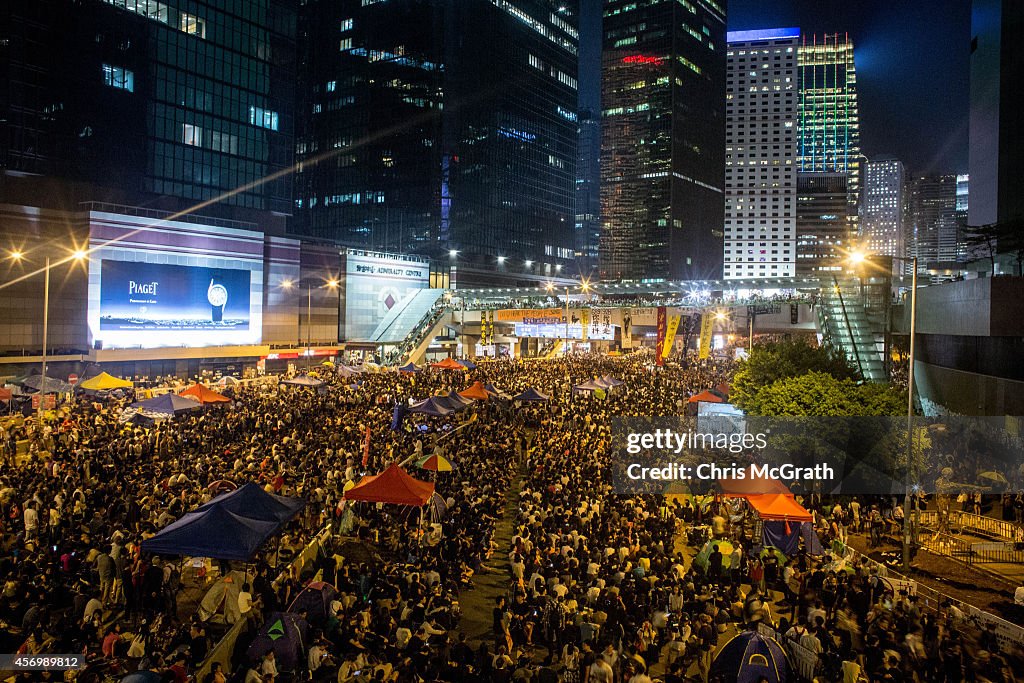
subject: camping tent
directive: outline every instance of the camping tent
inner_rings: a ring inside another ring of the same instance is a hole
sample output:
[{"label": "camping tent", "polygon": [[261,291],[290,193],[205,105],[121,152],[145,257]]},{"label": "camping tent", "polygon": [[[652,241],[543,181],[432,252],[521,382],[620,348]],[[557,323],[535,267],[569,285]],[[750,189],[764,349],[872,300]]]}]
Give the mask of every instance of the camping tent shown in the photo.
[{"label": "camping tent", "polygon": [[280,384],[294,386],[317,387],[323,385],[323,381],[307,375],[298,375],[290,379],[281,380]]},{"label": "camping tent", "polygon": [[739,683],[756,683],[765,679],[770,683],[784,683],[792,678],[784,649],[778,642],[753,631],[746,631],[738,634],[720,649],[711,667],[709,680],[724,680]]},{"label": "camping tent", "polygon": [[539,402],[548,401],[550,397],[531,387],[520,394],[514,397],[514,401],[533,402]]},{"label": "camping tent", "polygon": [[410,361],[405,365],[399,367],[398,369],[400,372],[415,373],[420,372],[421,368],[420,368]]},{"label": "camping tent", "polygon": [[709,402],[716,403],[720,403],[724,402],[721,397],[706,390],[689,398],[687,403]]},{"label": "camping tent", "polygon": [[351,500],[388,503],[411,506],[422,506],[429,500],[434,491],[434,483],[414,479],[395,463],[379,474],[366,476],[355,486],[342,494],[346,500]]},{"label": "camping tent", "polygon": [[289,613],[298,614],[302,609],[307,612],[306,620],[312,624],[320,626],[326,623],[329,617],[333,614],[330,608],[331,602],[335,600],[338,594],[334,586],[329,583],[321,581],[317,581],[309,584],[301,591],[297,595],[288,608]]},{"label": "camping tent", "polygon": [[202,404],[227,403],[232,401],[225,396],[198,383],[180,392],[179,396],[185,396],[190,397],[198,401]]},{"label": "camping tent", "polygon": [[477,400],[485,401],[491,398],[491,394],[488,393],[482,382],[476,381],[469,388],[457,393],[462,397]]},{"label": "camping tent", "polygon": [[722,569],[729,569],[731,565],[734,549],[731,543],[725,540],[713,540],[707,542],[698,554],[693,558],[693,564],[706,573],[709,568],[709,558],[715,546],[717,546],[719,551],[723,556]]},{"label": "camping tent", "polygon": [[474,370],[478,367],[473,361],[466,359],[461,359],[456,361],[462,365],[468,370]]},{"label": "camping tent", "polygon": [[431,368],[449,370],[457,370],[464,371],[468,369],[465,366],[456,361],[451,358],[446,358],[441,361],[429,364]]},{"label": "camping tent", "polygon": [[198,408],[202,405],[192,398],[184,397],[171,393],[167,393],[159,396],[132,404],[131,407],[144,415],[152,415],[167,416],[181,414]]},{"label": "camping tent", "polygon": [[105,391],[120,388],[129,388],[134,386],[133,382],[115,377],[105,372],[101,373],[83,381],[77,385],[79,389],[95,391]]},{"label": "camping tent", "polygon": [[255,520],[279,523],[291,520],[305,507],[306,503],[303,499],[275,495],[267,492],[257,484],[250,482],[241,487],[219,496],[192,511],[200,512],[219,507],[241,517]]},{"label": "camping tent", "polygon": [[423,414],[436,417],[444,416],[450,414],[453,410],[447,400],[442,401],[441,397],[433,396],[413,404],[408,409],[409,413]]},{"label": "camping tent", "polygon": [[231,571],[225,576],[219,577],[206,592],[200,603],[198,611],[201,622],[206,622],[222,611],[224,620],[228,624],[235,623],[241,617],[238,605],[238,596],[246,579],[243,571]]},{"label": "camping tent", "polygon": [[243,517],[216,505],[204,510],[191,512],[166,527],[153,537],[142,542],[142,550],[159,555],[175,555],[212,558],[216,559],[246,561],[250,559],[264,542],[279,529],[281,522],[257,520]]},{"label": "camping tent", "polygon": [[269,615],[267,620],[259,630],[246,652],[247,659],[254,664],[259,662],[270,650],[274,652],[277,667],[280,672],[297,672],[305,663],[305,647],[308,624],[296,614],[276,612]]}]

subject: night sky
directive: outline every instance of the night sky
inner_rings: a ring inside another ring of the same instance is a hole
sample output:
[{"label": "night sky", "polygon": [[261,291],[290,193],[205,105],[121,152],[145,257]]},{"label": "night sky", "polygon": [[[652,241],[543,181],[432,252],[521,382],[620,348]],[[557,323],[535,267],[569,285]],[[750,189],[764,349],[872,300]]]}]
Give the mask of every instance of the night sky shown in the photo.
[{"label": "night sky", "polygon": [[[804,33],[848,32],[854,42],[858,81],[862,150],[868,157],[891,153],[904,162],[910,173],[947,172],[967,172],[968,84],[970,35],[970,0],[728,0],[728,24],[730,30],[782,27],[800,27]],[[600,26],[601,0],[581,0],[580,97],[582,106],[597,107],[599,96]]]}]

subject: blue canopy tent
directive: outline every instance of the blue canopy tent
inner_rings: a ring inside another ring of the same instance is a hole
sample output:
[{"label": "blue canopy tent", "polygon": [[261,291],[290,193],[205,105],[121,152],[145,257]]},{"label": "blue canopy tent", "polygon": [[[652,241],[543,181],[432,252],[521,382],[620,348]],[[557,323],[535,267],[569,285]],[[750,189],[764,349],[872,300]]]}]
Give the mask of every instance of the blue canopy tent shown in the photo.
[{"label": "blue canopy tent", "polygon": [[586,393],[607,390],[608,387],[600,384],[593,380],[588,381],[580,384],[573,387],[573,393]]},{"label": "blue canopy tent", "polygon": [[421,368],[417,366],[411,361],[405,365],[398,367],[399,372],[417,373],[421,371]]},{"label": "blue canopy tent", "polygon": [[508,400],[509,396],[505,393],[491,384],[484,385],[484,390],[489,394],[496,398]]},{"label": "blue canopy tent", "polygon": [[249,561],[259,547],[279,529],[283,522],[265,521],[243,517],[217,505],[204,510],[191,512],[169,525],[153,537],[142,542],[142,550],[158,555],[174,555],[211,558],[225,560]]},{"label": "blue canopy tent", "polygon": [[531,402],[541,402],[548,401],[550,397],[531,387],[520,394],[514,397],[514,401]]},{"label": "blue canopy tent", "polygon": [[238,516],[253,520],[284,523],[291,520],[306,506],[306,500],[275,495],[267,492],[257,484],[250,482],[239,488],[219,496],[192,511],[201,512],[216,507],[222,508]]},{"label": "blue canopy tent", "polygon": [[477,365],[473,361],[466,359],[460,359],[455,361],[462,365],[469,370],[473,370],[477,369]]},{"label": "blue canopy tent", "polygon": [[601,379],[611,387],[621,386],[626,383],[610,375],[603,376]]},{"label": "blue canopy tent", "polygon": [[246,658],[253,663],[257,663],[270,651],[274,652],[277,667],[281,672],[294,673],[305,663],[305,647],[308,627],[307,622],[296,614],[285,612],[279,612],[270,614],[246,651]]},{"label": "blue canopy tent", "polygon": [[281,380],[280,384],[292,386],[319,387],[324,384],[321,380],[305,375],[299,375],[290,379]]},{"label": "blue canopy tent", "polygon": [[151,414],[172,416],[200,408],[201,403],[188,397],[182,396],[172,393],[168,393],[149,399],[134,403],[130,407],[144,414]]},{"label": "blue canopy tent", "polygon": [[455,411],[449,406],[448,401],[442,401],[440,397],[434,396],[415,403],[408,409],[407,413],[423,414],[437,417],[447,415]]},{"label": "blue canopy tent", "polygon": [[448,395],[440,398],[447,400],[454,410],[458,411],[468,407],[475,402],[471,399],[460,396],[457,392],[451,391]]},{"label": "blue canopy tent", "polygon": [[752,631],[746,631],[738,634],[721,648],[710,669],[709,680],[717,680],[732,681],[736,683],[757,683],[764,678],[770,683],[784,683],[792,678],[784,649],[777,641]]}]

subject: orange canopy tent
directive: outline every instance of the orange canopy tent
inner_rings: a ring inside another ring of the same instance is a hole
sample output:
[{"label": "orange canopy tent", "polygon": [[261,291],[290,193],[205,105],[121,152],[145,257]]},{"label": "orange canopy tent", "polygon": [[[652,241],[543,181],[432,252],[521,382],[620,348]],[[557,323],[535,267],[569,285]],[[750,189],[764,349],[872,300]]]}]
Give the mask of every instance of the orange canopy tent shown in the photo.
[{"label": "orange canopy tent", "polygon": [[714,394],[706,390],[687,399],[689,403],[706,402],[720,403],[724,402],[721,397]]},{"label": "orange canopy tent", "polygon": [[230,402],[230,399],[215,391],[209,389],[203,385],[198,383],[180,392],[180,396],[188,396],[198,401],[203,404],[222,403]]},{"label": "orange canopy tent", "polygon": [[451,358],[446,358],[439,362],[431,363],[430,367],[439,369],[454,370],[460,370],[465,371],[467,368]]},{"label": "orange canopy tent", "polygon": [[782,494],[758,494],[745,496],[748,502],[763,520],[781,520],[799,522],[809,522],[813,520],[813,516],[790,495]]},{"label": "orange canopy tent", "polygon": [[718,480],[719,486],[726,497],[747,497],[752,495],[769,494],[779,494],[793,496],[788,488],[779,480],[758,477],[754,477],[751,468],[747,468],[745,478],[723,478]]},{"label": "orange canopy tent", "polygon": [[355,486],[344,492],[344,499],[351,500],[396,504],[411,506],[422,506],[426,504],[434,492],[434,484],[413,478],[396,463],[391,465],[380,474],[366,476]]},{"label": "orange canopy tent", "polygon": [[457,393],[461,397],[484,401],[488,400],[491,396],[486,390],[482,382],[480,381],[475,381],[469,388]]}]

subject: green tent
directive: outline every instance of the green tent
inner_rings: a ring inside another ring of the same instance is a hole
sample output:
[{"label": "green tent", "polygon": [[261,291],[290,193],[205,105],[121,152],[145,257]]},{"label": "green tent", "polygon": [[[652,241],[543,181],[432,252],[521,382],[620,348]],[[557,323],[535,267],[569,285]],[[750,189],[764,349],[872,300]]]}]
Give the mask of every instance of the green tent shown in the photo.
[{"label": "green tent", "polygon": [[709,567],[709,557],[713,550],[714,546],[717,546],[723,557],[722,568],[727,569],[731,568],[732,560],[734,549],[731,543],[725,540],[712,540],[707,542],[698,554],[694,557],[693,564],[706,573]]}]

